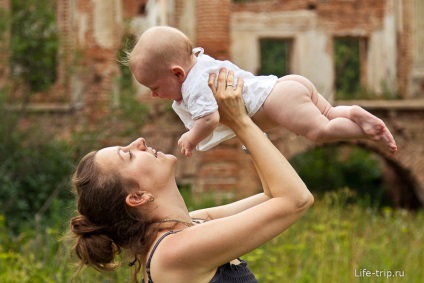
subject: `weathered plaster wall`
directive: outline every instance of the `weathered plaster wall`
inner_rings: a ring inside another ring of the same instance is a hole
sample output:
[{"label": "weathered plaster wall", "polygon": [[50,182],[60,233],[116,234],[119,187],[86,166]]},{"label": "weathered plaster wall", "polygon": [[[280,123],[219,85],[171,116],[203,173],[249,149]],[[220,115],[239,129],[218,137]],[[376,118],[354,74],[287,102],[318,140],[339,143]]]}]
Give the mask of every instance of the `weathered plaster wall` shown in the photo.
[{"label": "weathered plaster wall", "polygon": [[368,36],[369,40],[367,58],[367,87],[379,95],[385,91],[393,94],[394,95],[397,91],[396,76],[397,78],[397,68],[396,64],[397,60],[396,39],[396,20],[394,12],[393,1],[389,0],[385,6],[385,12],[381,24],[374,30],[370,31]]},{"label": "weathered plaster wall", "polygon": [[[119,69],[116,59],[116,52],[121,46],[121,35],[129,30],[137,34],[152,25],[166,23],[184,28],[196,45],[203,45],[210,55],[232,60],[245,69],[256,72],[259,65],[258,39],[262,37],[285,37],[294,39],[293,70],[310,78],[325,95],[330,96],[334,80],[332,56],[332,36],[366,36],[370,38],[368,60],[369,80],[379,86],[381,78],[396,73],[395,79],[404,100],[388,103],[377,101],[377,107],[370,102],[363,106],[384,119],[394,134],[399,146],[399,153],[391,157],[370,142],[361,143],[380,154],[392,162],[404,178],[398,178],[398,183],[407,184],[406,188],[414,187],[422,202],[424,198],[424,157],[422,118],[424,106],[422,102],[410,99],[423,97],[421,69],[423,65],[422,56],[419,52],[423,42],[417,34],[423,22],[409,19],[421,10],[420,0],[364,0],[350,1],[328,0],[324,1],[274,0],[236,4],[229,0],[212,1],[208,0],[125,0],[119,1],[105,0],[60,0],[58,4],[58,24],[61,41],[60,51],[59,78],[53,92],[43,96],[44,101],[54,104],[47,108],[39,108],[39,112],[28,115],[28,123],[48,123],[48,117],[53,117],[52,130],[70,133],[83,124],[95,129],[110,112],[117,97],[115,84]],[[147,137],[150,144],[157,149],[178,155],[177,182],[191,185],[194,192],[200,194],[211,191],[240,196],[248,195],[259,190],[259,181],[248,156],[242,152],[240,142],[236,139],[229,140],[213,150],[203,153],[197,153],[191,158],[182,157],[176,144],[179,137],[185,130],[178,117],[169,110],[169,102],[151,98],[140,88],[139,101],[148,105],[151,111],[144,128],[134,129],[134,133]],[[281,129],[269,133],[270,138],[288,158],[318,145]],[[166,5],[166,10],[158,9],[159,5]],[[59,101],[57,93],[65,94]],[[45,115],[48,111],[54,112],[51,116]],[[36,110],[39,101],[32,106]],[[9,2],[0,0],[0,5]],[[394,28],[396,35],[392,38]],[[396,50],[392,49],[394,41]]]},{"label": "weathered plaster wall", "polygon": [[281,11],[279,12],[264,12],[260,13],[244,12],[233,13],[231,20],[231,52],[233,61],[242,68],[254,73],[258,72],[260,65],[260,51],[259,40],[262,38],[279,38],[292,39],[294,43],[292,53],[292,72],[306,76],[313,82],[324,96],[330,98],[332,93],[333,87],[334,76],[331,43],[331,39],[326,35],[324,31],[318,29],[317,24],[316,13],[309,11]]},{"label": "weathered plaster wall", "polygon": [[[359,14],[343,12],[343,27],[340,26],[340,16],[332,14],[342,7],[336,6],[331,11],[329,6],[321,7],[321,2],[317,3],[316,9],[310,10],[263,12],[239,11],[232,14],[231,29],[231,50],[234,61],[244,68],[254,73],[259,69],[260,62],[259,53],[259,38],[285,38],[294,40],[292,63],[292,72],[306,76],[316,85],[318,90],[328,99],[332,99],[335,81],[333,54],[333,37],[338,36],[368,37],[368,48],[366,70],[367,77],[366,84],[369,89],[378,93],[388,90],[393,94],[397,92],[396,78],[397,74],[396,61],[397,63],[395,18],[393,1],[389,0],[385,3],[380,1],[377,5],[370,7],[379,17],[368,18],[364,10],[368,8],[363,1],[355,7],[348,7]],[[357,16],[364,20],[358,24]]]},{"label": "weathered plaster wall", "polygon": [[410,88],[411,92],[411,96],[415,98],[424,98],[424,1],[420,0],[412,0],[412,13],[411,17],[412,21],[412,32],[413,36],[411,41],[412,49],[412,66],[409,81]]}]

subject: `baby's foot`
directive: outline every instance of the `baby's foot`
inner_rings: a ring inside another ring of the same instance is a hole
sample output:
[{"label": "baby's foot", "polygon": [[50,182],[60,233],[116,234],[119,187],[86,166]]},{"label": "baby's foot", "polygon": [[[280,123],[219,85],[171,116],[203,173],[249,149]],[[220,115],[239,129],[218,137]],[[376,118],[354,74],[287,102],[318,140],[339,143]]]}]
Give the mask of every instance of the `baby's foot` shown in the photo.
[{"label": "baby's foot", "polygon": [[368,137],[369,139],[385,143],[388,147],[390,152],[395,153],[397,150],[397,146],[395,141],[392,135],[387,127],[382,120],[373,115],[362,108],[356,105],[352,107],[351,113],[352,117],[352,120],[356,122],[360,126],[363,131]]}]

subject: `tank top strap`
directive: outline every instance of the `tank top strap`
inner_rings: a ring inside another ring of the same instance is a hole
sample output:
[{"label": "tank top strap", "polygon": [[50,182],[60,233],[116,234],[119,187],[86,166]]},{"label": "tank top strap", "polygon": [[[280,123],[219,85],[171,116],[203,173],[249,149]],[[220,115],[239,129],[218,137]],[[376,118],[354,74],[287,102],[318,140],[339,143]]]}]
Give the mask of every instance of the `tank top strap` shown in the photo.
[{"label": "tank top strap", "polygon": [[[148,275],[148,283],[153,283],[152,278],[151,280],[150,268],[151,260],[154,253],[161,241],[167,236],[171,234],[173,234],[179,232],[179,230],[177,231],[171,230],[173,231],[170,231],[161,236],[157,242],[155,244],[149,256],[148,260],[146,264],[146,271]],[[144,283],[144,280],[143,281]]]}]

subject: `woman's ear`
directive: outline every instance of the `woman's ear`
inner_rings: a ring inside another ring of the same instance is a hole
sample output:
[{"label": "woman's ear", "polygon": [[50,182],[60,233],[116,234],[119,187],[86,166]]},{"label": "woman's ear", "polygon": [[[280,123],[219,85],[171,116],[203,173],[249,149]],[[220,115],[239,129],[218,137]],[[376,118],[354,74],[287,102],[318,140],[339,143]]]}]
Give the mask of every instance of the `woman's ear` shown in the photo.
[{"label": "woman's ear", "polygon": [[138,192],[132,192],[126,196],[126,204],[131,207],[136,207],[140,205],[142,205],[148,202],[152,202],[154,199],[152,195],[144,192],[136,191]]},{"label": "woman's ear", "polygon": [[183,83],[186,77],[186,73],[184,69],[180,66],[176,65],[172,67],[172,71],[173,75],[177,78],[180,83]]}]

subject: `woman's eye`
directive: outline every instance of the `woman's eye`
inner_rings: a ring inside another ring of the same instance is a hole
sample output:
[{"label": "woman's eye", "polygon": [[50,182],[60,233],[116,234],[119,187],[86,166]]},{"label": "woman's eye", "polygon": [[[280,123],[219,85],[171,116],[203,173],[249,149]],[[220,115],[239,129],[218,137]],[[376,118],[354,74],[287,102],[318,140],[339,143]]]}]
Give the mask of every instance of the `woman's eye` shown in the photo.
[{"label": "woman's eye", "polygon": [[133,158],[133,153],[129,150],[122,150],[122,157],[127,158],[130,160]]}]

